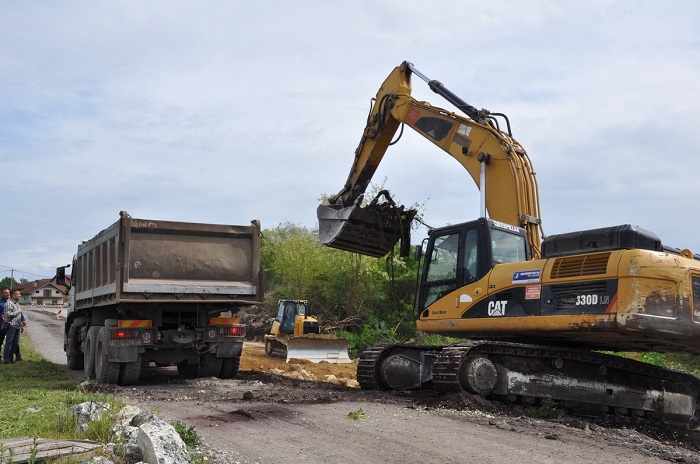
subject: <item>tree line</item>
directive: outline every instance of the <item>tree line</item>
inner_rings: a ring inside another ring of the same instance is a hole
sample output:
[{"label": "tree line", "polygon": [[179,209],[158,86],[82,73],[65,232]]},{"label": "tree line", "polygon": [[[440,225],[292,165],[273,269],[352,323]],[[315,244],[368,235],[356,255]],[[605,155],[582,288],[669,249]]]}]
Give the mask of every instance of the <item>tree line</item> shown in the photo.
[{"label": "tree line", "polygon": [[267,306],[275,307],[278,299],[304,299],[310,301],[313,314],[319,317],[321,324],[332,331],[351,338],[351,343],[359,349],[378,340],[404,341],[415,338],[414,296],[417,282],[418,263],[413,256],[399,257],[398,247],[384,258],[374,258],[327,247],[320,243],[317,229],[312,229],[292,223],[284,223],[273,229],[263,230],[261,245],[261,264],[265,272]]}]

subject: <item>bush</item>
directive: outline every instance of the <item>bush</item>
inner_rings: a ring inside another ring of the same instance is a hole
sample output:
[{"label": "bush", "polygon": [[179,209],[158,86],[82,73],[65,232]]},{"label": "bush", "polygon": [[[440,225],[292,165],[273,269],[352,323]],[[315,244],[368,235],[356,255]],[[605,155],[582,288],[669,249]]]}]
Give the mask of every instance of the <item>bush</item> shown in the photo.
[{"label": "bush", "polygon": [[183,422],[178,420],[173,422],[172,425],[185,444],[188,448],[192,448],[197,446],[201,443],[201,439],[195,427],[194,426],[190,426]]}]

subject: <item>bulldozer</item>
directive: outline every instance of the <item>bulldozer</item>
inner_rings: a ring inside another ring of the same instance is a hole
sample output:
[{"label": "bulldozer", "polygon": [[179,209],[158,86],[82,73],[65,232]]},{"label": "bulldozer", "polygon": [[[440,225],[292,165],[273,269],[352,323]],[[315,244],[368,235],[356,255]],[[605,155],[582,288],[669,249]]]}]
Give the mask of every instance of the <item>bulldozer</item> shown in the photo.
[{"label": "bulldozer", "polygon": [[273,323],[269,334],[265,335],[265,352],[267,356],[284,359],[288,362],[293,359],[307,360],[316,363],[322,362],[335,363],[352,363],[348,353],[348,340],[331,334],[320,334],[320,325],[317,317],[310,314],[308,300],[298,300],[286,299],[278,301],[278,313]]},{"label": "bulldozer", "polygon": [[[376,94],[359,144],[354,153],[351,170],[342,190],[317,208],[320,241],[327,246],[380,258],[393,250],[398,241],[408,240],[415,212],[377,198],[366,204],[362,196],[388,148],[398,143],[404,127],[412,129],[457,161],[480,189],[481,218],[433,229],[415,254],[422,260],[414,315],[418,331],[464,339],[450,346],[430,346],[378,344],[360,353],[356,379],[364,390],[409,390],[433,388],[445,392],[469,392],[488,399],[534,405],[550,400],[575,414],[612,417],[625,421],[649,420],[684,426],[700,422],[700,377],[651,365],[600,351],[654,352],[700,354],[700,257],[688,249],[669,247],[651,232],[630,224],[544,236],[535,171],[525,148],[514,138],[507,115],[471,106],[439,82],[424,75],[406,60],[389,74]],[[415,75],[459,110],[459,114],[411,97],[411,78]]]}]

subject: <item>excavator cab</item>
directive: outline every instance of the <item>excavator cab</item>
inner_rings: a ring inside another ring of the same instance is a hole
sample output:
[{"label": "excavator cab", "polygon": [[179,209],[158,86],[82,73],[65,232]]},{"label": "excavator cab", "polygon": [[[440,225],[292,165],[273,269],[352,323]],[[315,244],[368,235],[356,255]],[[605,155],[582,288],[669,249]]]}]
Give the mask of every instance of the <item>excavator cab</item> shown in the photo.
[{"label": "excavator cab", "polygon": [[457,289],[477,281],[486,276],[494,265],[511,262],[525,261],[529,259],[526,233],[524,229],[484,218],[477,220],[436,229],[429,235],[420,283],[418,302],[420,312],[424,311],[434,302]]}]

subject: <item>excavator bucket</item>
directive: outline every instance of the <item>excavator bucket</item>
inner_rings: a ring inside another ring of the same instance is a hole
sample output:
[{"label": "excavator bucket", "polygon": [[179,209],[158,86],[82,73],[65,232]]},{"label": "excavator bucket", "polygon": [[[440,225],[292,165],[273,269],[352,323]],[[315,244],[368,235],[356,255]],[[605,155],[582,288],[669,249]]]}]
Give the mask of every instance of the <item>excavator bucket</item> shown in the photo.
[{"label": "excavator bucket", "polygon": [[348,353],[348,340],[343,338],[339,338],[332,336],[316,335],[318,336],[305,336],[292,338],[287,341],[287,362],[293,359],[302,359],[317,363],[324,361],[330,363],[351,363]]},{"label": "excavator bucket", "polygon": [[319,223],[319,237],[322,244],[334,248],[379,258],[384,256],[391,251],[400,239],[402,243],[401,256],[407,255],[410,247],[410,230],[411,222],[418,211],[411,209],[406,210],[401,206],[397,206],[393,202],[379,203],[376,200],[364,207],[358,205],[349,207],[340,207],[336,205],[320,205],[317,210],[317,215]]}]

